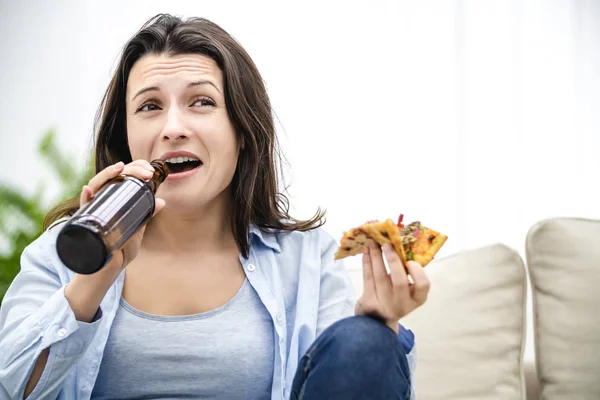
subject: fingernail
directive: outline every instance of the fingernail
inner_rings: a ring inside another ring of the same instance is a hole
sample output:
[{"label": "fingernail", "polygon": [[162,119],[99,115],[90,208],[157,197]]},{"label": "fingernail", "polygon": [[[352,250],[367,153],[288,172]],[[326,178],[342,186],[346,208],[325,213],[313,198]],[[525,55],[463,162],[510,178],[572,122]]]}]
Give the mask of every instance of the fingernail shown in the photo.
[{"label": "fingernail", "polygon": [[116,171],[117,170],[123,167],[124,165],[125,164],[121,161],[118,162],[113,165],[113,167]]}]

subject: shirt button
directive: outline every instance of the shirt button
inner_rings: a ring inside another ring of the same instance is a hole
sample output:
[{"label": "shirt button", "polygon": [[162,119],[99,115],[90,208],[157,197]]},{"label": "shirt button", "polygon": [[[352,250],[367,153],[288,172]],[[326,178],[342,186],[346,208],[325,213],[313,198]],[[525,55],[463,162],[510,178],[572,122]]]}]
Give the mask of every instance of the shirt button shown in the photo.
[{"label": "shirt button", "polygon": [[251,271],[255,271],[256,268],[255,265],[251,264],[250,263],[247,267],[248,271],[253,272]]},{"label": "shirt button", "polygon": [[65,328],[62,328],[58,330],[58,336],[61,337],[65,337],[67,332]]}]

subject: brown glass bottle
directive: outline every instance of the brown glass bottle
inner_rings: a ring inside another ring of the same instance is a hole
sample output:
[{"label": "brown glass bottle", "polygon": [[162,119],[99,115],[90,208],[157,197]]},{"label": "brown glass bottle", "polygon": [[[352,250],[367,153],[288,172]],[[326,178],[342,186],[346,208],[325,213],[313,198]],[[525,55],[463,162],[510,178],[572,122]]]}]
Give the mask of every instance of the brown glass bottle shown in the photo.
[{"label": "brown glass bottle", "polygon": [[169,173],[168,166],[161,160],[155,160],[150,163],[154,168],[154,175],[150,180],[144,181],[135,177],[124,175],[119,176],[111,180],[96,194],[92,200],[77,211],[65,224],[58,235],[56,244],[58,256],[65,265],[74,272],[81,274],[92,274],[100,270],[111,258],[115,250],[122,246],[154,213],[155,205],[155,193],[159,186],[167,177]]}]

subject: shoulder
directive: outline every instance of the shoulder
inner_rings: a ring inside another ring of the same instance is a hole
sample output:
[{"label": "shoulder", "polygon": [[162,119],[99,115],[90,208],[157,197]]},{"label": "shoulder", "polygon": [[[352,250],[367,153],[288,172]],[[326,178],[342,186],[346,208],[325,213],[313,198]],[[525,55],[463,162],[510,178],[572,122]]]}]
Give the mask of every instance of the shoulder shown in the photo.
[{"label": "shoulder", "polygon": [[288,231],[276,229],[260,228],[253,226],[251,228],[251,234],[255,236],[261,243],[278,253],[285,254],[300,252],[309,252],[322,255],[337,248],[337,242],[324,226],[305,231]]},{"label": "shoulder", "polygon": [[59,259],[56,249],[56,240],[62,226],[68,219],[63,217],[55,222],[25,248],[21,256],[21,271],[25,272],[30,271],[42,271],[51,272],[66,278],[69,274],[67,269]]}]

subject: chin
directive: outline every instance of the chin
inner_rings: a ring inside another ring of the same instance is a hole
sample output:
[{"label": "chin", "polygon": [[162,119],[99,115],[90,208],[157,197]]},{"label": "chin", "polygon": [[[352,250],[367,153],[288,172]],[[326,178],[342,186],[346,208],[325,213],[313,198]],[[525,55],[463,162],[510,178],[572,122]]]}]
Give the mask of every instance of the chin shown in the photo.
[{"label": "chin", "polygon": [[220,197],[218,193],[213,190],[215,189],[209,189],[204,186],[198,187],[181,187],[173,188],[173,190],[166,190],[158,195],[158,197],[163,198],[166,203],[165,207],[175,211],[187,213],[189,212],[200,211],[212,204],[216,204]]},{"label": "chin", "polygon": [[170,193],[166,193],[159,197],[163,198],[166,203],[165,207],[170,209],[183,211],[186,210],[191,210],[203,207],[207,202],[202,198],[203,196],[195,195],[188,190],[181,193],[176,193],[180,191],[174,191]]}]

